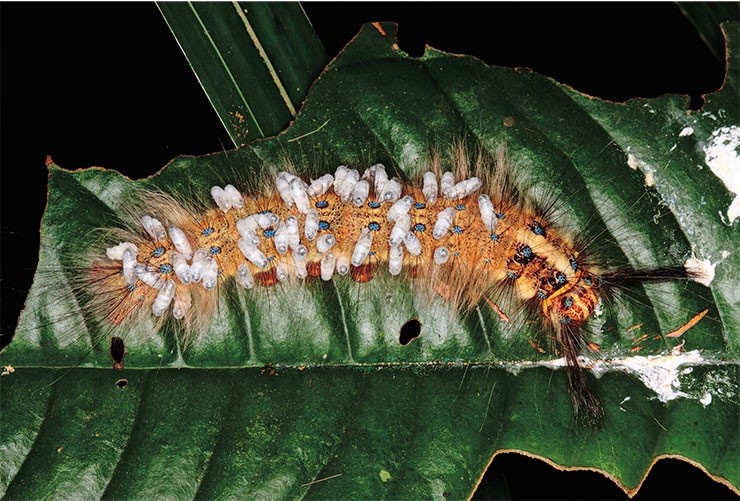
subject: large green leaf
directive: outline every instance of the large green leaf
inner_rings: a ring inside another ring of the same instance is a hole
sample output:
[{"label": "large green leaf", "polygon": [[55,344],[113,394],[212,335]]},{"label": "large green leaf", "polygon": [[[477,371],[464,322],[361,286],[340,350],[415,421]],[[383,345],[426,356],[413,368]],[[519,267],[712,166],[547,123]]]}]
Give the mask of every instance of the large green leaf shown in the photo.
[{"label": "large green leaf", "polygon": [[[668,455],[687,458],[737,490],[738,479],[738,298],[733,289],[739,264],[737,226],[726,218],[733,196],[707,165],[706,151],[723,131],[738,138],[737,58],[733,59],[727,84],[697,112],[687,111],[688,99],[676,95],[618,104],[596,100],[529,71],[488,67],[477,60],[428,50],[422,58],[410,58],[395,46],[395,25],[367,26],[317,80],[296,122],[282,135],[241,150],[195,158],[180,157],[152,179],[132,183],[113,171],[50,169],[50,200],[43,222],[39,272],[13,341],[1,358],[17,370],[3,379],[2,451],[5,459],[0,482],[9,498],[72,496],[125,498],[135,496],[389,498],[469,496],[491,457],[500,451],[523,450],[565,467],[597,469],[613,477],[625,490],[633,493],[656,458]],[[71,278],[95,228],[112,223],[132,189],[152,186],[177,194],[205,193],[212,184],[257,176],[263,167],[289,157],[305,172],[318,173],[342,163],[363,164],[380,161],[410,175],[422,168],[420,160],[430,143],[447,145],[465,135],[490,150],[505,143],[520,175],[556,194],[574,226],[589,224],[623,238],[612,243],[606,254],[638,265],[677,264],[692,252],[719,263],[713,285],[672,285],[643,291],[638,301],[623,306],[619,334],[605,337],[602,349],[616,360],[605,362],[610,369],[593,385],[605,404],[606,424],[601,430],[573,426],[564,371],[537,362],[544,358],[500,324],[496,315],[483,305],[468,316],[454,316],[440,301],[430,305],[416,299],[410,284],[380,280],[361,285],[342,280],[301,289],[261,289],[249,294],[223,294],[217,318],[203,338],[186,350],[179,350],[173,326],[141,325],[127,334],[126,387],[116,383],[121,374],[111,371],[105,332],[97,322],[80,314],[80,294]],[[644,342],[641,354],[689,364],[671,379],[683,396],[663,402],[635,376],[616,369],[619,363],[648,364],[650,360],[628,356],[635,335],[625,329],[638,321],[645,333],[669,332],[706,307],[710,315],[683,336],[685,355],[664,355],[673,341]],[[399,329],[411,317],[424,324],[421,337],[405,347],[398,342]],[[738,56],[737,23],[732,24],[729,53]]]}]

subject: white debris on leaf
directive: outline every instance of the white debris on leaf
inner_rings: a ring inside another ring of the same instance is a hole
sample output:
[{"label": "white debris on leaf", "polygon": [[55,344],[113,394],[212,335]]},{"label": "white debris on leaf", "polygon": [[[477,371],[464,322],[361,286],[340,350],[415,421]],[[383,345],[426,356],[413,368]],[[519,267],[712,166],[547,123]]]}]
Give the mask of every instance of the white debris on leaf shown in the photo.
[{"label": "white debris on leaf", "polygon": [[411,169],[415,165],[419,162],[420,156],[421,156],[419,152],[420,148],[416,145],[412,143],[406,143],[403,147],[399,161],[400,166],[402,170],[407,171]]},{"label": "white debris on leaf", "polygon": [[655,180],[653,172],[649,170],[645,172],[645,185],[648,186],[652,186],[655,184]]},{"label": "white debris on leaf", "polygon": [[[622,372],[636,376],[644,385],[655,393],[657,399],[664,403],[679,398],[687,398],[707,401],[706,393],[712,388],[705,388],[699,395],[688,389],[683,391],[679,377],[692,371],[692,366],[705,365],[708,361],[704,358],[699,350],[684,352],[681,346],[677,346],[667,354],[644,356],[633,356],[605,359],[596,361],[583,357],[578,358],[579,363],[583,368],[591,370],[597,378],[608,372]],[[523,369],[538,367],[546,367],[552,369],[561,369],[567,365],[565,358],[560,358],[547,361],[510,364],[506,366],[506,370],[516,375]]]},{"label": "white debris on leaf", "polygon": [[679,132],[679,137],[685,137],[690,136],[694,133],[694,129],[692,127],[688,126],[687,126]]},{"label": "white debris on leaf", "polygon": [[627,160],[627,164],[631,169],[636,170],[638,169],[644,173],[646,186],[653,186],[655,182],[655,169],[651,165],[644,161],[640,159],[631,152],[629,146],[627,149],[628,153]]},{"label": "white debris on leaf", "polygon": [[716,129],[712,134],[704,148],[705,161],[712,171],[725,185],[727,189],[736,195],[727,211],[728,224],[732,225],[733,221],[740,216],[740,126],[733,125]]},{"label": "white debris on leaf", "polygon": [[597,375],[608,370],[615,370],[625,372],[637,376],[644,385],[656,393],[658,400],[664,403],[680,397],[688,398],[690,395],[682,391],[679,379],[680,369],[688,365],[700,364],[705,361],[699,350],[695,350],[687,352],[682,352],[680,347],[676,347],[669,354],[646,356],[634,356],[597,362],[592,369]]},{"label": "white debris on leaf", "polygon": [[715,276],[715,269],[718,263],[713,263],[708,259],[700,259],[692,255],[684,264],[685,269],[695,282],[702,284],[708,287],[710,286]]},{"label": "white debris on leaf", "polygon": [[631,169],[636,170],[638,166],[637,160],[635,156],[631,153],[629,153],[627,157],[627,164]]}]

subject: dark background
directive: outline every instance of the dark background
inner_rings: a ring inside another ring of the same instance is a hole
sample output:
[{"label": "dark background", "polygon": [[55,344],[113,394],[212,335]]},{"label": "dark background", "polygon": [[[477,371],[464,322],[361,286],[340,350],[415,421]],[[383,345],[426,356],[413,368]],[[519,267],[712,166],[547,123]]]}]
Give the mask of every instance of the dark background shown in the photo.
[{"label": "dark background", "polygon": [[[46,194],[45,156],[50,154],[58,165],[71,169],[98,165],[118,170],[135,179],[152,174],[178,154],[205,154],[231,147],[229,139],[154,3],[1,3],[0,8],[0,188],[2,316],[0,330],[3,344],[9,340],[26,296],[38,256],[38,231]],[[334,57],[366,21],[398,21],[400,47],[413,56],[421,55],[425,44],[450,52],[473,55],[492,65],[528,67],[593,96],[615,101],[673,93],[690,95],[693,109],[701,106],[703,94],[717,90],[723,81],[724,64],[713,56],[674,3],[393,3],[309,3],[303,5],[330,57]],[[490,472],[497,480],[480,488],[479,497],[497,497],[501,491],[491,485],[505,485],[513,498],[625,499],[623,492],[598,473],[561,473],[539,461],[510,453],[496,459]],[[668,459],[657,464],[636,499],[738,499],[729,489],[710,480],[703,472],[683,462]]]}]

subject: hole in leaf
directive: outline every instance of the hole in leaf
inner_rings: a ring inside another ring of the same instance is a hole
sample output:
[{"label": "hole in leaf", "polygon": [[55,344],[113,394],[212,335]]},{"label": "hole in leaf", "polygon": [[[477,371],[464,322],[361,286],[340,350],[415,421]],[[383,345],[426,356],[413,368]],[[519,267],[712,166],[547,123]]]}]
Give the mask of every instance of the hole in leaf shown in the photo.
[{"label": "hole in leaf", "polygon": [[128,380],[126,379],[118,379],[117,381],[116,379],[115,385],[119,388],[125,388],[128,384]]},{"label": "hole in leaf", "polygon": [[421,323],[416,319],[411,319],[402,326],[400,330],[399,343],[402,345],[406,345],[416,338],[420,335],[421,327]]},{"label": "hole in leaf", "polygon": [[705,100],[703,96],[701,95],[696,95],[692,94],[690,97],[689,109],[692,110],[700,110],[704,105]]},{"label": "hole in leaf", "polygon": [[123,360],[126,354],[125,341],[121,338],[116,336],[112,336],[110,340],[110,354],[114,362],[114,370],[122,371],[124,368]]}]

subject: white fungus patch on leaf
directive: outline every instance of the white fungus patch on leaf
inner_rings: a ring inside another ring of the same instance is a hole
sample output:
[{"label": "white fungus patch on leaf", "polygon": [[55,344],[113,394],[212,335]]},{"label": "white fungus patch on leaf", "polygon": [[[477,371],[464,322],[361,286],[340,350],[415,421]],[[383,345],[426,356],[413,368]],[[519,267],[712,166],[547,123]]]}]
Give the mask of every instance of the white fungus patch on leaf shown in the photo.
[{"label": "white fungus patch on leaf", "polygon": [[740,127],[733,125],[715,129],[704,147],[705,161],[712,171],[735,196],[727,211],[727,224],[732,225],[733,221],[740,216],[740,170]]},{"label": "white fungus patch on leaf", "polygon": [[718,263],[713,263],[708,259],[700,259],[692,255],[692,256],[684,262],[684,267],[688,273],[692,276],[694,281],[709,287],[711,284],[715,276],[715,269]]}]

